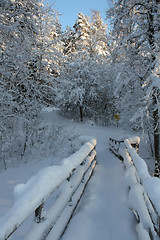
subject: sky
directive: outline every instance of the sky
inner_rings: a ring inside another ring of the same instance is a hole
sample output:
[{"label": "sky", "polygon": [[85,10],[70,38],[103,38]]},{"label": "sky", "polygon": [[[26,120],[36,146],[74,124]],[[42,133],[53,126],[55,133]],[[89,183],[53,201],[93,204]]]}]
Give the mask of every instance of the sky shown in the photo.
[{"label": "sky", "polygon": [[101,12],[101,15],[105,23],[105,11],[109,6],[108,0],[79,0],[81,1],[73,0],[49,0],[50,3],[54,3],[55,9],[59,11],[62,15],[59,19],[60,19],[62,26],[63,29],[65,29],[67,25],[71,27],[74,25],[77,18],[77,14],[80,12],[81,12],[85,15],[89,16],[91,12],[90,10],[97,10]]}]

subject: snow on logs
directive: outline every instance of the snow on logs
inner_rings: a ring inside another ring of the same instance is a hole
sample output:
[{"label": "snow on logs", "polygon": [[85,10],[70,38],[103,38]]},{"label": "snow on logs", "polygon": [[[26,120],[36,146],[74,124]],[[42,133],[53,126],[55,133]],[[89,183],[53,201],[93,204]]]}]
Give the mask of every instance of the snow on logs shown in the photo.
[{"label": "snow on logs", "polygon": [[[0,219],[0,240],[4,240],[8,239],[11,234],[33,213],[35,212],[35,218],[36,222],[32,224],[32,228],[28,235],[25,239],[28,240],[35,239],[39,240],[43,236],[47,235],[51,230],[54,224],[54,229],[57,221],[64,210],[68,207],[67,212],[63,218],[61,222],[61,228],[57,227],[58,230],[55,233],[55,240],[60,238],[59,237],[63,234],[64,230],[68,223],[82,195],[86,185],[90,178],[96,164],[96,153],[95,148],[97,143],[95,139],[92,139],[86,143],[82,146],[80,150],[73,154],[69,157],[63,160],[62,165],[56,166],[52,166],[42,169],[25,184],[20,184],[15,187],[14,192],[15,199],[15,203],[10,211]],[[61,188],[59,196],[57,196],[51,208],[44,214],[43,208],[45,200],[58,188]],[[41,222],[40,227],[37,223]]]},{"label": "snow on logs", "polygon": [[126,138],[122,138],[118,140],[113,139],[109,138],[110,146],[110,150],[123,161],[126,170],[125,175],[126,180],[129,187],[129,198],[130,208],[134,213],[138,221],[137,231],[138,233],[139,239],[144,240],[156,240],[160,239],[160,178],[154,177],[149,174],[147,166],[145,162],[138,154],[138,149],[140,141],[139,137],[132,137],[127,139]]}]

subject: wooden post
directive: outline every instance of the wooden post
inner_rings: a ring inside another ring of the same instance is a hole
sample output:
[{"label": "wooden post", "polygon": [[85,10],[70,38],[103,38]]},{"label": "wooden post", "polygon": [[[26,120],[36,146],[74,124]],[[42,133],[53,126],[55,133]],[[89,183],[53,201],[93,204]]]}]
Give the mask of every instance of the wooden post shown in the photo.
[{"label": "wooden post", "polygon": [[160,216],[158,216],[158,222],[157,227],[158,225],[157,234],[160,239]]},{"label": "wooden post", "polygon": [[139,144],[135,143],[130,145],[136,150],[137,154],[139,149]]},{"label": "wooden post", "polygon": [[44,207],[44,201],[35,211],[35,222],[39,223],[43,221],[44,221],[44,216],[43,218],[42,214]]}]

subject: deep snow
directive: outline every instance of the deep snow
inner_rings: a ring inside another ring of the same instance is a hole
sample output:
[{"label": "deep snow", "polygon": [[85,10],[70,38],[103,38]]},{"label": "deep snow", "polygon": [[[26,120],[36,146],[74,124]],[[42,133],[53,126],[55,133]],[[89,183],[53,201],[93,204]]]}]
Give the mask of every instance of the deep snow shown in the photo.
[{"label": "deep snow", "polygon": [[[111,128],[99,127],[90,124],[76,123],[70,120],[69,125],[74,126],[75,130],[81,135],[94,136],[97,140],[97,165],[94,174],[89,183],[71,222],[65,234],[62,239],[67,240],[111,240],[123,239],[124,240],[137,240],[136,227],[136,220],[129,208],[128,197],[128,188],[125,179],[123,165],[109,150],[108,141],[109,137],[117,137],[126,134],[126,131]],[[32,176],[36,174],[38,170],[54,162],[53,157],[50,157],[53,159],[38,163],[37,161],[28,164],[24,164],[16,168],[10,169],[0,174],[0,190],[1,194],[0,201],[0,217],[10,210],[14,202],[13,191],[15,184],[24,183]],[[9,239],[16,240],[20,240],[24,239],[24,234],[29,231],[31,224],[27,220],[27,224]],[[44,113],[45,121],[49,124],[53,121],[67,121],[55,115],[53,111]],[[48,240],[54,240],[54,231],[49,234]],[[33,217],[30,217],[30,221],[33,222]]]}]

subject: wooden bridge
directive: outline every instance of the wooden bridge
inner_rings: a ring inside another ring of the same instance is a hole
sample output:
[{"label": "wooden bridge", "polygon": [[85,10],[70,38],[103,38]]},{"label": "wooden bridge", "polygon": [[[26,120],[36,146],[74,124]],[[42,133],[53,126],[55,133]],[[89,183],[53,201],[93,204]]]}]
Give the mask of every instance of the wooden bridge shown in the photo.
[{"label": "wooden bridge", "polygon": [[[27,240],[45,240],[52,229],[54,229],[54,236],[53,240],[59,240],[63,235],[84,192],[86,186],[92,174],[96,164],[96,139],[92,139],[83,145],[80,150],[64,160],[62,165],[49,167],[42,170],[35,176],[30,179],[25,185],[18,185],[15,189],[16,201],[11,210],[0,219],[0,240],[7,240],[17,229],[21,227],[23,222],[25,222],[34,212],[34,222],[32,228],[24,239]],[[138,223],[137,231],[140,240],[156,240],[160,239],[160,205],[158,199],[160,199],[160,183],[158,178],[150,176],[148,172],[147,167],[143,159],[138,154],[139,138],[137,137],[127,139],[109,139],[110,149],[124,164],[126,179],[129,188],[128,192],[131,209],[135,215]],[[50,197],[53,202],[49,209],[45,209],[45,204]],[[61,220],[60,228],[58,225],[60,218]],[[38,190],[40,194],[36,194]]]},{"label": "wooden bridge", "polygon": [[[25,185],[18,185],[15,189],[15,195],[17,195],[17,200],[11,210],[5,216],[0,219],[0,240],[5,240],[9,238],[22,224],[34,211],[36,216],[34,217],[36,224],[34,224],[33,228],[25,238],[29,240],[33,239],[35,240],[46,239],[48,234],[52,230],[53,226],[55,227],[56,223],[65,209],[69,206],[67,217],[65,214],[65,220],[63,217],[63,226],[60,230],[56,232],[55,240],[60,238],[63,234],[67,225],[70,220],[75,209],[91,176],[96,164],[96,153],[95,149],[96,145],[96,140],[92,139],[91,141],[84,144],[79,151],[75,153],[67,159],[64,159],[63,165],[57,166],[53,166],[46,168],[41,171],[35,176],[28,181]],[[55,193],[58,188],[60,193],[56,194],[53,201],[54,203],[46,213],[45,216],[43,215],[44,211],[44,205],[47,200],[51,195]]]}]

